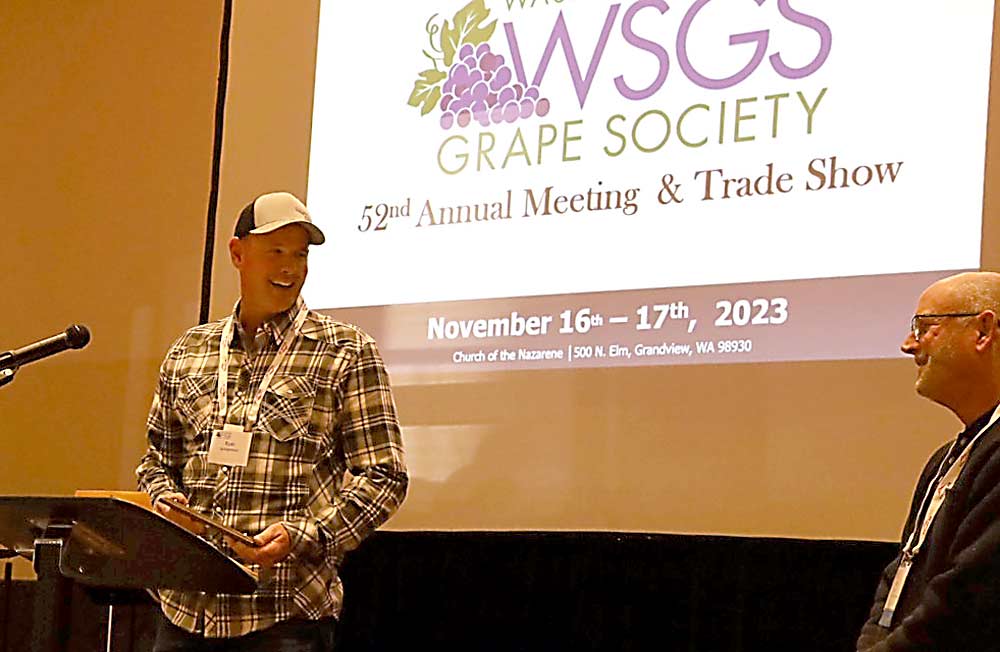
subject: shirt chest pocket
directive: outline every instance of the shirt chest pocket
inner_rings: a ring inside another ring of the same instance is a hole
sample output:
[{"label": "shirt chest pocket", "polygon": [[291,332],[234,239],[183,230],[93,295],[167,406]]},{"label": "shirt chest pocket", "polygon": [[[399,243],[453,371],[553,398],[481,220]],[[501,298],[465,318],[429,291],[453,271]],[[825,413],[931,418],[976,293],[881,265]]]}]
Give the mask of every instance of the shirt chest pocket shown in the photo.
[{"label": "shirt chest pocket", "polygon": [[278,441],[287,442],[308,435],[316,392],[315,384],[305,376],[287,376],[279,378],[274,378],[265,393],[258,420],[258,428],[262,430]]},{"label": "shirt chest pocket", "polygon": [[185,377],[179,387],[177,397],[177,410],[188,426],[192,434],[200,434],[212,427],[215,407],[215,396],[217,385],[217,375],[193,375]]}]

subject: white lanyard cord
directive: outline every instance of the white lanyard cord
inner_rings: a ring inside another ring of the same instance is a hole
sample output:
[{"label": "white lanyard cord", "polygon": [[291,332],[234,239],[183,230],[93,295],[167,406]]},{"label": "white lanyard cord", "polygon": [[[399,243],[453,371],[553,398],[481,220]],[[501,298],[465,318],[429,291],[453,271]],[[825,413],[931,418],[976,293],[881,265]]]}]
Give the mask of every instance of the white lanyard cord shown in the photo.
[{"label": "white lanyard cord", "polygon": [[[307,306],[303,305],[295,317],[291,328],[285,335],[275,356],[261,381],[252,401],[245,409],[244,426],[251,428],[255,425],[267,389],[305,322],[308,312]],[[230,315],[224,323],[219,350],[219,364],[217,394],[217,403],[218,407],[217,422],[226,423],[228,412],[228,377],[231,343],[235,326],[234,316]]]},{"label": "white lanyard cord", "polygon": [[929,485],[921,506],[927,505],[926,514],[915,524],[901,555],[901,559],[885,602],[879,624],[884,627],[889,627],[896,607],[915,557],[921,550],[931,526],[943,503],[967,463],[973,448],[980,438],[1000,417],[1000,406],[998,406],[987,423],[967,445],[946,473],[935,482]]},{"label": "white lanyard cord", "polygon": [[[909,553],[911,557],[919,553],[932,523],[943,502],[946,492],[952,488],[967,463],[973,448],[980,438],[1000,417],[1000,406],[994,410],[989,421],[965,447],[962,452],[946,473],[938,481],[935,486],[929,486],[924,502],[930,499],[930,504],[924,517],[920,523],[919,535],[914,543],[913,539],[916,529],[911,534],[910,540],[904,550],[904,554]],[[934,491],[934,498],[930,497]]]}]

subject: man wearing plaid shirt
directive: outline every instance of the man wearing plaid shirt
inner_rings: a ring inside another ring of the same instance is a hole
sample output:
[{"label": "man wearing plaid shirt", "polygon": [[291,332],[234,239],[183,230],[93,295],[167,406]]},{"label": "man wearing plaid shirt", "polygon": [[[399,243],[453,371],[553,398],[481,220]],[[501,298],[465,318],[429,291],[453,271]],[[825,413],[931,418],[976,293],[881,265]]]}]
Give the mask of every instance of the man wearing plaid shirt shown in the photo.
[{"label": "man wearing plaid shirt", "polygon": [[373,339],[358,329],[307,309],[299,294],[307,273],[308,247],[326,240],[298,199],[287,193],[270,193],[257,198],[242,211],[229,246],[232,261],[240,276],[241,297],[232,317],[190,329],[172,345],[163,363],[148,420],[148,449],[137,469],[139,484],[163,513],[170,510],[161,500],[170,497],[251,536],[257,545],[249,547],[228,536],[223,543],[260,575],[260,585],[252,596],[160,590],[162,613],[154,650],[257,650],[297,652],[331,649],[343,592],[337,569],[346,554],[394,513],[405,497],[407,482],[400,431],[386,371]]}]

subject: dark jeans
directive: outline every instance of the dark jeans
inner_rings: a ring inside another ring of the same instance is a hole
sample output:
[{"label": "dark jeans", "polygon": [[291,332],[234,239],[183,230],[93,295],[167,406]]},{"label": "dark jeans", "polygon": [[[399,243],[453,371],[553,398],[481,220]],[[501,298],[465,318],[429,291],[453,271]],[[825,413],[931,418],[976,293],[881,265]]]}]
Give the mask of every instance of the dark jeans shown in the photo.
[{"label": "dark jeans", "polygon": [[206,638],[200,635],[190,633],[173,625],[161,613],[158,618],[156,637],[153,652],[330,652],[334,650],[334,642],[336,623],[335,618],[327,618],[316,620],[295,619],[279,623],[269,628],[237,638],[225,639]]}]

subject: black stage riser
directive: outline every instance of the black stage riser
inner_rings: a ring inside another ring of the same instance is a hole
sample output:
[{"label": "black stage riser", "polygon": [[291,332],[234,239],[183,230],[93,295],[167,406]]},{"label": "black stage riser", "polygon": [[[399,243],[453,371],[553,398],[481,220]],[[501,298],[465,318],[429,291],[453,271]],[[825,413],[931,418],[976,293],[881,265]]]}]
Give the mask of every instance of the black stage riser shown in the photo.
[{"label": "black stage riser", "polygon": [[[830,652],[853,649],[854,640],[869,607],[879,572],[895,553],[895,546],[887,543],[607,533],[543,532],[380,532],[349,556],[343,572],[346,596],[340,631],[342,652],[417,649],[504,651],[601,650],[616,651],[751,652],[780,650]],[[71,651],[105,649],[107,607],[100,603],[105,597],[73,588]],[[33,582],[14,582],[10,595],[0,586],[0,607],[9,603],[9,617],[0,626],[0,652],[29,650]],[[115,607],[114,651],[144,652],[150,650],[154,605],[132,593],[132,605]]]}]

